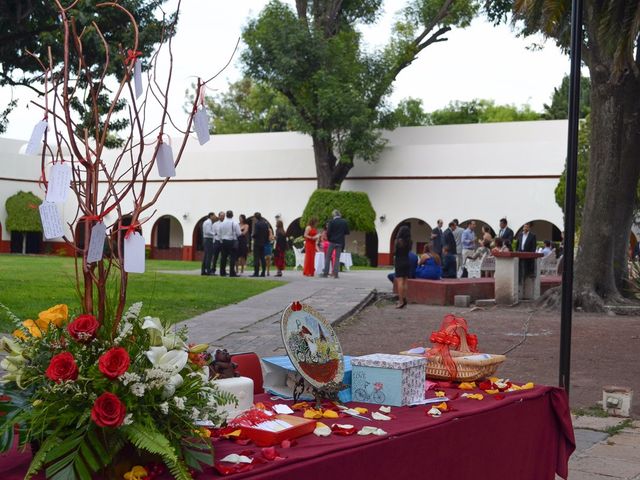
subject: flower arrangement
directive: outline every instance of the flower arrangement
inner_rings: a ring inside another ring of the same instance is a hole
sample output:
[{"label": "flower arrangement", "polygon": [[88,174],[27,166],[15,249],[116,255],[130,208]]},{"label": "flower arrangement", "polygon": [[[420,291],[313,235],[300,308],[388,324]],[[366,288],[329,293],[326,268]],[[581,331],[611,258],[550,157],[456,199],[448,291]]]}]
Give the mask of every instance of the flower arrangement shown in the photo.
[{"label": "flower arrangement", "polygon": [[21,321],[12,315],[17,328],[13,336],[0,338],[0,346],[7,354],[0,364],[7,373],[1,380],[0,395],[6,399],[0,403],[0,411],[5,413],[0,424],[0,451],[9,450],[14,442],[14,425],[18,425],[20,445],[38,445],[26,478],[44,469],[47,478],[89,479],[98,473],[104,478],[106,468],[117,463],[118,455],[128,445],[158,457],[177,479],[191,479],[190,469],[201,469],[202,464],[213,464],[212,444],[202,426],[218,426],[224,418],[217,407],[238,401],[232,395],[221,391],[209,380],[208,365],[210,358],[205,344],[190,346],[186,344],[186,330],[172,331],[155,318],[138,316],[142,305],[137,302],[126,312],[113,338],[110,326],[100,324],[93,315],[82,314],[69,321],[67,305],[57,305],[39,314],[38,319]]}]

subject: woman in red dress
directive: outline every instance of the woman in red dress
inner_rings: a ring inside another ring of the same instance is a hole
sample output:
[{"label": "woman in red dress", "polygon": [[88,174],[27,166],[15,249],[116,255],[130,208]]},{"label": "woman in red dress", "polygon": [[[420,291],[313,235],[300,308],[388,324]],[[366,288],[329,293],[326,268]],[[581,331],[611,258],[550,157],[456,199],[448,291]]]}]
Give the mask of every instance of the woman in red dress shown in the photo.
[{"label": "woman in red dress", "polygon": [[314,263],[315,261],[316,245],[318,238],[318,233],[316,228],[317,222],[317,218],[312,217],[309,222],[304,231],[305,247],[305,258],[304,262],[303,275],[308,276],[314,276],[315,270]]}]

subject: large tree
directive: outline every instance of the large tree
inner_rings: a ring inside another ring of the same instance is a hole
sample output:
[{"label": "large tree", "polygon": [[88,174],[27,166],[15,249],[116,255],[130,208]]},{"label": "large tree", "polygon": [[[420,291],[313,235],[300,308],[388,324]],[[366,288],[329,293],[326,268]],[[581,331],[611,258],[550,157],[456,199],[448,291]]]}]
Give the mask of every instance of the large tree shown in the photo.
[{"label": "large tree", "polygon": [[[20,86],[30,88],[39,94],[43,93],[43,69],[34,56],[48,66],[48,52],[51,48],[54,73],[61,67],[63,57],[63,35],[56,3],[52,0],[2,0],[0,4],[0,86]],[[68,13],[74,20],[74,29],[82,38],[83,55],[94,81],[82,79],[77,86],[85,92],[84,101],[75,100],[73,106],[79,118],[79,131],[92,123],[93,104],[90,100],[92,93],[97,92],[102,73],[120,78],[124,75],[127,52],[133,45],[134,31],[130,28],[122,28],[129,21],[122,9],[108,8],[93,0],[78,0]],[[132,13],[139,27],[138,49],[142,58],[147,58],[153,53],[155,44],[175,34],[175,17],[163,18],[160,8],[167,0],[120,0],[116,2]],[[109,95],[105,92],[96,99],[100,116],[104,115],[110,106]],[[0,113],[0,133],[4,131],[10,110],[18,102],[14,103]],[[104,41],[109,45],[112,57],[106,72],[102,72],[105,48]],[[129,124],[125,118],[110,123],[111,132],[116,132],[125,128]],[[77,56],[72,48],[70,52],[72,60],[77,63]],[[119,142],[113,136],[108,145],[113,146]],[[119,111],[125,108],[125,101],[115,107]],[[66,5],[72,2],[62,1]]]},{"label": "large tree", "polygon": [[398,74],[415,60],[421,51],[430,45],[447,40],[444,36],[451,28],[467,26],[478,10],[477,0],[412,0],[406,5],[387,45],[380,50],[366,51],[363,47],[358,26],[374,24],[382,11],[382,0],[295,0],[295,10],[277,0],[272,0],[258,16],[249,22],[242,35],[247,48],[242,55],[245,73],[256,81],[267,84],[284,95],[298,111],[301,130],[312,137],[319,188],[338,189],[352,167],[355,157],[368,161],[374,161],[384,145],[378,129],[381,117],[385,112],[385,101]]},{"label": "large tree", "polygon": [[[640,3],[636,0],[618,0],[598,1],[585,1],[583,21],[585,33],[582,48],[582,59],[589,69],[591,82],[590,144],[589,163],[580,237],[576,260],[574,288],[575,305],[588,310],[600,310],[607,304],[623,303],[622,291],[627,275],[627,254],[640,170],[640,20]],[[561,48],[568,49],[570,36],[570,0],[499,0],[490,2],[494,18],[501,19],[513,8],[515,22],[522,21],[524,35],[541,32],[554,39]]]}]

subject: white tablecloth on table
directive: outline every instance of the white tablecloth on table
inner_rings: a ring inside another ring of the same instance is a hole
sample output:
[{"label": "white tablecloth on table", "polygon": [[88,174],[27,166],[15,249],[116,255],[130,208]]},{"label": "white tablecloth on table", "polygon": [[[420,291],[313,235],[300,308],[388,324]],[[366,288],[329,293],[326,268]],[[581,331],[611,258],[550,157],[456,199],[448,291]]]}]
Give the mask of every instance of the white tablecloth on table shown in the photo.
[{"label": "white tablecloth on table", "polygon": [[[318,251],[315,255],[314,265],[315,267],[315,273],[318,275],[322,274],[324,268],[325,256],[323,251]],[[340,255],[340,263],[344,264],[346,270],[350,270],[350,269],[353,264],[352,257],[351,253],[347,252],[342,252]],[[330,267],[330,269],[329,274],[333,273],[332,272]]]}]

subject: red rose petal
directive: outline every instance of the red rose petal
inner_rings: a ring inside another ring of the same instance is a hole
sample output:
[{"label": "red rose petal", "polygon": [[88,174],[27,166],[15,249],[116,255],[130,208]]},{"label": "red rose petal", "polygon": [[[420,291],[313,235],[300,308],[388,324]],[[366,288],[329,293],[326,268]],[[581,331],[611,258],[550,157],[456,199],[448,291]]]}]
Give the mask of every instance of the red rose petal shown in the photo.
[{"label": "red rose petal", "polygon": [[501,394],[497,394],[492,397],[496,400],[503,400],[505,397],[506,396]]}]

